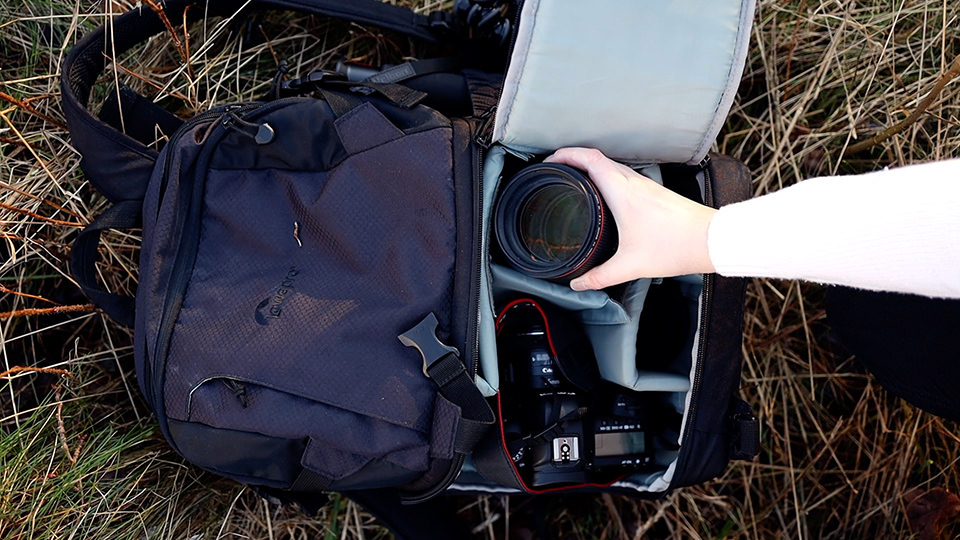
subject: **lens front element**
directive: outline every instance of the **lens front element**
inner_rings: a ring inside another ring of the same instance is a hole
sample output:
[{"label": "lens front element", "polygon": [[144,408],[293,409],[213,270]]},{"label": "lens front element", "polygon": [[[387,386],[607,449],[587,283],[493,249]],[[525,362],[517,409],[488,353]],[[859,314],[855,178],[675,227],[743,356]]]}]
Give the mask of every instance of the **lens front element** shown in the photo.
[{"label": "lens front element", "polygon": [[616,245],[616,227],[597,190],[585,175],[570,167],[551,163],[540,163],[525,168],[504,182],[498,196],[494,213],[494,232],[504,262],[529,276],[549,280],[568,281],[607,259]]},{"label": "lens front element", "polygon": [[533,256],[541,260],[559,263],[565,263],[575,256],[588,238],[590,230],[590,202],[582,191],[565,184],[554,184],[545,186],[531,193],[521,208],[518,222],[521,241]]}]

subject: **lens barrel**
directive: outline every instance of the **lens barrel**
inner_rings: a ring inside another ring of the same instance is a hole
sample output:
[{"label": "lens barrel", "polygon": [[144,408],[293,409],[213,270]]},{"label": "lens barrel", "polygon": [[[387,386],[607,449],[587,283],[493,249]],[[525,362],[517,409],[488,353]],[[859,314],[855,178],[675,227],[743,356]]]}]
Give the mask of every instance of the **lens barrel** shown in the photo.
[{"label": "lens barrel", "polygon": [[512,177],[502,186],[494,210],[494,233],[505,262],[519,271],[536,278],[558,281],[569,281],[612,256],[617,246],[617,232],[614,220],[593,183],[580,171],[564,165],[549,163],[542,163],[526,167]]}]

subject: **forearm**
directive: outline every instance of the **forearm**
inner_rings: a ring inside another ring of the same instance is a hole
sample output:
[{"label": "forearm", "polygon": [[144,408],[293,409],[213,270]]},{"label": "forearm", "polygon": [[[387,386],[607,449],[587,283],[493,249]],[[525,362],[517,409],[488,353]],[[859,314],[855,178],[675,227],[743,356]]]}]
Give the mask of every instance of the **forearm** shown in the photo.
[{"label": "forearm", "polygon": [[811,179],[766,196],[722,208],[711,220],[708,236],[709,255],[713,265],[721,275],[791,278],[853,286],[868,289],[915,293],[929,296],[960,297],[960,159],[885,170],[863,175]]}]

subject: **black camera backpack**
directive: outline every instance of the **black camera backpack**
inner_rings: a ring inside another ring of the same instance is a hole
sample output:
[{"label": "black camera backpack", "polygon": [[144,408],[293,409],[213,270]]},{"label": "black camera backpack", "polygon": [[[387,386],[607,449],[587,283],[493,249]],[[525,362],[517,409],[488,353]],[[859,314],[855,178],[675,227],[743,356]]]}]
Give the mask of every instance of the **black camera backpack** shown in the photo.
[{"label": "black camera backpack", "polygon": [[[577,101],[550,102],[550,86],[591,80],[591,67],[578,64],[587,52],[567,35],[585,8],[529,1],[515,7],[495,27],[499,36],[513,29],[507,73],[461,70],[438,85],[422,76],[447,70],[439,64],[407,63],[357,82],[331,72],[286,75],[263,101],[221,104],[184,122],[126,87],[114,90],[97,118],[86,105],[106,61],[105,46],[117,55],[165,28],[151,9],[135,10],[84,36],[64,62],[63,108],[85,174],[113,204],[79,235],[72,252],[71,271],[87,295],[120,323],[133,325],[138,382],[172,448],[205,469],[287,498],[330,490],[349,492],[358,498],[387,487],[407,502],[420,502],[444,491],[512,493],[566,490],[611,490],[651,497],[717,476],[731,459],[753,457],[758,449],[756,420],[738,396],[744,281],[711,275],[635,282],[616,292],[575,293],[563,285],[527,278],[490,261],[489,213],[499,179],[562,145],[595,146],[692,198],[717,207],[749,197],[749,175],[741,162],[706,153],[732,102],[745,54],[754,2],[743,0],[698,10],[687,3],[649,12],[649,32],[672,40],[680,27],[712,38],[667,50],[663,62],[713,55],[726,63],[712,70],[715,84],[693,100],[681,95],[695,76],[683,69],[665,78],[677,108],[702,107],[705,111],[650,109],[645,120],[641,102],[608,103],[621,73],[607,69],[608,80]],[[678,417],[671,443],[654,448],[650,467],[592,482],[535,490],[526,485],[506,447],[498,403],[515,397],[499,393],[495,312],[514,296],[531,296],[555,305],[586,328],[602,376],[629,395],[650,395]],[[296,9],[372,24],[435,43],[448,37],[456,21],[439,13],[428,17],[374,1],[270,0],[251,3],[258,8]],[[137,298],[107,292],[98,282],[96,262],[101,230],[143,228]],[[187,17],[232,15],[233,3],[209,1],[187,11]],[[680,346],[652,363],[664,327]],[[630,2],[613,2],[597,15],[609,23]],[[163,7],[176,21],[190,2],[170,0]],[[474,22],[489,5],[457,4]],[[604,112],[621,117],[624,111],[637,111],[606,132]],[[675,128],[673,118],[696,118],[697,127]],[[557,116],[557,106],[569,113],[555,125],[536,125]],[[147,146],[159,133],[166,142],[159,152]],[[661,148],[653,155],[634,150],[648,143]],[[608,37],[634,32],[616,24]]]}]

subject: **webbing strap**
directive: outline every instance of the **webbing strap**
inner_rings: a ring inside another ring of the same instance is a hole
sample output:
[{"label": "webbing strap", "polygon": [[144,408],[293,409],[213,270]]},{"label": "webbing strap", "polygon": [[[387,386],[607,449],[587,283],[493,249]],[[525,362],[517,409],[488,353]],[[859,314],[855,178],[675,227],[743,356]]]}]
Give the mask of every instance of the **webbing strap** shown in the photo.
[{"label": "webbing strap", "polygon": [[327,490],[332,483],[332,480],[318,473],[307,468],[303,468],[301,472],[288,490],[297,493],[318,493]]},{"label": "webbing strap", "polygon": [[448,400],[461,408],[461,415],[454,444],[455,451],[464,454],[470,453],[496,419],[492,410],[472,379],[458,355],[451,353],[431,363],[427,369],[428,376],[438,385],[440,393]]},{"label": "webbing strap", "polygon": [[451,58],[435,58],[407,62],[387,68],[363,79],[364,82],[385,83],[389,83],[393,84],[405,81],[412,78],[428,74],[456,72],[460,68],[462,63],[458,60]]},{"label": "webbing strap", "polygon": [[[82,156],[81,166],[94,185],[112,202],[141,197],[158,153],[136,139],[119,131],[106,122],[93,116],[87,108],[91,90],[110,57],[121,54],[150,37],[166,30],[160,18],[152,9],[139,8],[117,17],[83,37],[72,50],[64,62],[61,79],[62,100],[64,113],[73,143]],[[401,32],[431,42],[437,41],[431,30],[429,18],[402,7],[383,3],[377,0],[255,0],[246,5],[259,8],[288,9],[345,19]],[[210,15],[226,15],[234,12],[238,3],[226,0],[207,0],[205,5],[199,0],[167,0],[164,4],[167,18],[174,22],[183,20],[182,12],[189,6],[195,7],[186,11],[188,22]]]}]

